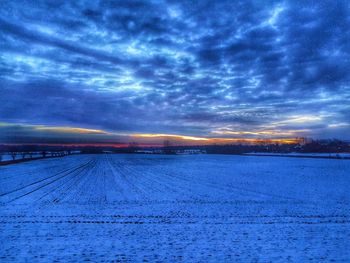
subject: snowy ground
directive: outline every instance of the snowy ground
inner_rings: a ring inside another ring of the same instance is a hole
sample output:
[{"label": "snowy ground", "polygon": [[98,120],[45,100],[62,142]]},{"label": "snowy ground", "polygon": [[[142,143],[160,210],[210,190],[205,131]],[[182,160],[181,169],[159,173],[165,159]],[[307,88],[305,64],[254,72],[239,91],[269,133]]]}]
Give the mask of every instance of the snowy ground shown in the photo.
[{"label": "snowy ground", "polygon": [[350,153],[345,152],[343,153],[302,153],[298,152],[292,153],[280,153],[262,152],[251,152],[253,153],[248,153],[245,155],[265,155],[270,156],[274,155],[279,156],[295,156],[302,157],[300,156],[311,157],[324,157],[343,158],[350,158]]},{"label": "snowy ground", "polygon": [[163,156],[159,155],[75,155],[66,157],[41,160],[0,167],[0,261],[57,262],[82,261],[105,262],[172,262],[176,261],[191,262],[348,262],[350,255],[350,160],[343,160],[214,155]]},{"label": "snowy ground", "polygon": [[[12,154],[7,153],[3,154],[1,152],[1,161],[12,161],[13,159],[11,155]],[[36,154],[32,154],[32,158],[35,158],[42,157],[42,154],[40,153],[34,153]],[[23,159],[22,155],[20,154],[16,154],[15,159],[15,160],[19,160]],[[29,158],[29,155],[28,154],[24,157]]]},{"label": "snowy ground", "polygon": [[[20,160],[23,159],[21,152],[19,152],[15,155],[15,159],[14,160],[12,156],[10,153],[6,152],[4,153],[0,152],[0,162],[3,161],[1,162],[16,160]],[[42,152],[35,152],[30,155],[28,154],[29,153],[25,154],[25,158],[29,158],[31,155],[31,158],[37,158],[42,157]],[[46,157],[51,157],[56,153],[54,152],[47,152],[46,155]],[[71,154],[80,154],[80,151],[71,151]]]}]

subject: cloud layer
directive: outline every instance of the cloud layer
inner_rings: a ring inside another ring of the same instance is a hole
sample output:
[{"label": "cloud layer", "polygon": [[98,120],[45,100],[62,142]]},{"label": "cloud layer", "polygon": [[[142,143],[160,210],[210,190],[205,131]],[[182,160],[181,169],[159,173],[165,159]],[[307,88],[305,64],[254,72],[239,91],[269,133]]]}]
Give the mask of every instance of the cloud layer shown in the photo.
[{"label": "cloud layer", "polygon": [[289,137],[300,136],[349,138],[350,124],[350,7],[349,1],[263,1],[42,1],[0,1],[0,122],[16,124],[79,127],[126,134],[140,133],[175,134],[204,137]]}]

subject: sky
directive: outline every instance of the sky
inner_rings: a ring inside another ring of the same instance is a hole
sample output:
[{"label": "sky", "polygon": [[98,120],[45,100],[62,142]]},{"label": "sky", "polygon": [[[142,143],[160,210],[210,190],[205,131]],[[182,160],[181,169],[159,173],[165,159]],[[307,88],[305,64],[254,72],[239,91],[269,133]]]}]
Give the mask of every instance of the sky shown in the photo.
[{"label": "sky", "polygon": [[43,1],[1,0],[0,5],[0,143],[125,143],[130,141],[153,142],[166,138],[176,141],[188,141],[198,143],[244,139],[269,138],[277,139],[301,137],[350,139],[350,1],[224,1],[106,1]]}]

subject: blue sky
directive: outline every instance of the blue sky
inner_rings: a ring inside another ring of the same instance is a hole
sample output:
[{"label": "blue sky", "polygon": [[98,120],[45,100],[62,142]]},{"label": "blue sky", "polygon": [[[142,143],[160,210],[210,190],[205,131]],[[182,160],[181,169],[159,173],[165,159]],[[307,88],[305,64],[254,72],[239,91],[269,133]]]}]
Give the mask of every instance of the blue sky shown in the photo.
[{"label": "blue sky", "polygon": [[92,141],[105,142],[128,141],[131,136],[181,135],[196,138],[286,138],[299,136],[350,139],[350,1],[98,1],[16,1],[0,1],[0,142],[87,142]]}]

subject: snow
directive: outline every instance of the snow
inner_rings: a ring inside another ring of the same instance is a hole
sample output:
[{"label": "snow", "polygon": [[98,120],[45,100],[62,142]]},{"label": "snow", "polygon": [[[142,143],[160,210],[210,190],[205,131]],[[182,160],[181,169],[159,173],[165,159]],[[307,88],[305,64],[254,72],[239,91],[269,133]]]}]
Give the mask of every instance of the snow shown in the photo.
[{"label": "snow", "polygon": [[[12,161],[13,159],[11,154],[9,153],[0,153],[2,158],[0,162],[3,161]],[[32,153],[31,156],[33,158],[43,157],[41,152],[34,152],[36,153]],[[20,152],[15,155],[15,160],[19,160],[23,159],[23,157],[21,153]],[[28,153],[27,155],[26,153],[25,158],[29,158],[30,156]],[[48,157],[52,155],[50,152],[46,154]]]},{"label": "snow", "polygon": [[349,259],[350,231],[349,219],[350,213],[350,160],[342,160],[216,155],[141,155],[103,154],[97,155],[75,155],[58,158],[44,159],[0,167],[0,261],[57,262],[83,261],[158,262],[303,262],[307,261],[322,262],[345,262]]},{"label": "snow", "polygon": [[346,152],[342,153],[301,153],[297,152],[291,153],[280,153],[262,152],[251,152],[253,153],[248,153],[245,155],[266,155],[270,156],[274,155],[279,156],[295,156],[302,157],[300,156],[311,157],[324,157],[343,158],[350,158],[350,153]]}]

